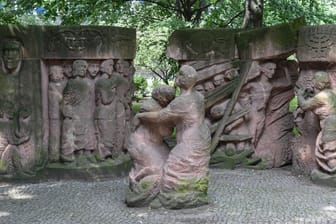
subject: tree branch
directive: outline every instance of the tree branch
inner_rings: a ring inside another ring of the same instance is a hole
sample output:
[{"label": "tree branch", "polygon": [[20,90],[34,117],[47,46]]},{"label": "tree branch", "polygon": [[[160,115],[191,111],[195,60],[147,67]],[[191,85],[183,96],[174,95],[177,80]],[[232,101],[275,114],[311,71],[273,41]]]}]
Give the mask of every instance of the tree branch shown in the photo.
[{"label": "tree branch", "polygon": [[233,20],[237,18],[243,14],[244,14],[244,10],[240,12],[230,19],[223,27],[227,27],[230,23],[232,23]]}]

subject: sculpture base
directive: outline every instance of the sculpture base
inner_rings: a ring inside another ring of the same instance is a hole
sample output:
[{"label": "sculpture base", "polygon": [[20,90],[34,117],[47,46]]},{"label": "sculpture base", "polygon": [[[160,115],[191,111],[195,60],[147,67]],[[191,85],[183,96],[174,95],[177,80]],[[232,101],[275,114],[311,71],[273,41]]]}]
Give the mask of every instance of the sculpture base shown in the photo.
[{"label": "sculpture base", "polygon": [[323,172],[317,169],[314,169],[311,173],[311,178],[313,182],[313,183],[326,186],[335,187],[336,187],[336,174],[334,174],[334,175]]},{"label": "sculpture base", "polygon": [[0,180],[4,182],[29,182],[33,183],[36,182],[40,182],[48,180],[76,180],[99,181],[104,180],[115,177],[123,176],[127,176],[130,170],[132,165],[132,161],[128,155],[122,155],[117,158],[113,159],[108,159],[101,162],[92,163],[88,162],[83,162],[82,158],[72,163],[51,163],[35,172],[30,174],[21,174],[13,176],[2,176]]},{"label": "sculpture base", "polygon": [[224,151],[219,150],[215,152],[215,153],[211,155],[210,166],[212,167],[228,169],[233,169],[237,167],[242,167],[256,169],[265,169],[267,168],[263,161],[259,158],[253,155],[255,151],[248,149],[236,154],[229,154]]}]

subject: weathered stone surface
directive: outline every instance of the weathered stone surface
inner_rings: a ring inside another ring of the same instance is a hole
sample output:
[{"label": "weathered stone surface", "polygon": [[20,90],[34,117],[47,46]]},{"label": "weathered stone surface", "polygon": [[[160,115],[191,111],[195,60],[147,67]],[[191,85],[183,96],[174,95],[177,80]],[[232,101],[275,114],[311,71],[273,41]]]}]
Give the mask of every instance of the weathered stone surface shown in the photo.
[{"label": "weathered stone surface", "polygon": [[43,155],[47,155],[42,146],[42,137],[43,133],[42,126],[42,108],[40,84],[40,64],[39,60],[22,60],[17,70],[12,73],[3,70],[0,75],[0,82],[2,87],[0,91],[1,109],[1,142],[0,157],[1,164],[0,169],[2,174],[13,175],[30,175],[33,168],[41,159],[46,159]]},{"label": "weathered stone surface", "polygon": [[[23,49],[23,59],[39,59],[41,56],[43,48],[40,44],[41,42],[42,44],[42,36],[41,27],[39,26],[35,26],[15,25],[4,25],[0,26],[0,35],[1,43],[3,43],[3,40],[8,39],[15,39],[22,43]],[[38,44],[35,43],[40,43]]]},{"label": "weathered stone surface", "polygon": [[[315,159],[315,151],[316,137],[320,131],[320,127],[319,120],[315,113],[311,111],[304,111],[299,106],[294,113],[294,119],[295,125],[298,131],[299,135],[295,137],[292,147],[293,155],[293,168],[294,172],[309,175],[317,166]],[[313,84],[313,74],[318,71],[313,69],[308,69],[303,67],[299,74],[299,78],[296,83],[297,89],[307,89],[312,90],[314,85]]]},{"label": "weathered stone surface", "polygon": [[335,137],[336,111],[335,105],[336,99],[336,90],[331,85],[329,74],[324,71],[318,71],[313,74],[313,86],[314,88],[312,92],[307,89],[299,89],[297,94],[298,96],[298,101],[300,108],[304,111],[313,111],[319,119],[320,125],[320,130],[316,138],[315,149],[315,160],[319,170],[313,171],[312,176],[315,180],[324,182],[328,184],[328,180],[335,186],[334,180],[336,175],[336,163],[335,154],[336,150]]},{"label": "weathered stone surface", "polygon": [[305,21],[301,18],[290,23],[282,24],[270,27],[259,28],[243,31],[238,32],[236,36],[236,41],[240,59],[266,60],[264,59],[285,59],[296,51],[297,45],[297,36],[298,30],[301,26],[305,25]]},{"label": "weathered stone surface", "polygon": [[43,58],[48,59],[85,59],[89,58],[94,59],[118,58],[127,59],[133,59],[135,56],[135,30],[133,29],[122,28],[102,26],[43,26]]},{"label": "weathered stone surface", "polygon": [[307,26],[300,29],[298,41],[298,46],[297,57],[300,62],[336,62],[336,25],[321,25],[319,26]]},{"label": "weathered stone surface", "polygon": [[177,60],[203,60],[226,59],[231,59],[235,57],[235,36],[236,30],[220,29],[185,29],[174,31],[172,35],[170,36],[168,45],[167,54],[168,56]]},{"label": "weathered stone surface", "polygon": [[[134,87],[132,82],[134,71],[132,59],[135,55],[135,30],[123,28],[96,26],[31,26],[9,25],[0,27],[1,52],[0,93],[1,108],[0,119],[1,138],[0,155],[0,174],[10,175],[23,174],[33,175],[37,166],[43,166],[48,162],[71,162],[70,167],[81,167],[92,164],[98,166],[111,159],[123,155],[125,139],[128,134],[128,123],[132,117],[130,105]],[[106,133],[112,131],[113,136],[112,141],[114,155],[98,153],[99,149],[106,145]],[[111,91],[96,91],[98,80],[106,78],[107,82],[111,81]],[[104,65],[104,61],[113,62],[109,67]],[[112,121],[113,127],[104,128]],[[110,114],[110,117],[105,117],[101,114]],[[117,78],[111,80],[110,75]],[[105,110],[100,107],[111,108]],[[103,103],[99,100],[104,97]]]}]

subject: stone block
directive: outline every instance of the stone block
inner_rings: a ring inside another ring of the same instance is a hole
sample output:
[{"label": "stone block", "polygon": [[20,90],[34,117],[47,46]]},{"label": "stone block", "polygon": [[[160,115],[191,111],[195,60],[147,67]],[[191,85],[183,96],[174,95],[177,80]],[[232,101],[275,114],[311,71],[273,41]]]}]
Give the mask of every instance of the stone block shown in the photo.
[{"label": "stone block", "polygon": [[43,50],[44,48],[43,57],[45,59],[103,59],[110,58],[119,59],[133,59],[135,56],[136,42],[135,37],[136,33],[134,29],[100,26],[45,26],[43,29]]},{"label": "stone block", "polygon": [[221,59],[231,59],[235,58],[235,46],[234,39],[236,30],[228,29],[183,29],[174,31],[169,40],[167,52],[167,56],[172,58],[176,60],[211,60],[220,58]]},{"label": "stone block", "polygon": [[263,60],[268,59],[286,59],[290,55],[296,51],[297,45],[297,34],[298,30],[301,26],[305,25],[305,21],[302,19],[297,19],[290,23],[275,25],[277,26],[259,28],[238,32],[236,36],[236,41],[239,55],[241,59]]},{"label": "stone block", "polygon": [[336,62],[336,25],[322,25],[320,26],[310,26],[302,27],[299,32],[298,45],[297,57],[300,62]]}]

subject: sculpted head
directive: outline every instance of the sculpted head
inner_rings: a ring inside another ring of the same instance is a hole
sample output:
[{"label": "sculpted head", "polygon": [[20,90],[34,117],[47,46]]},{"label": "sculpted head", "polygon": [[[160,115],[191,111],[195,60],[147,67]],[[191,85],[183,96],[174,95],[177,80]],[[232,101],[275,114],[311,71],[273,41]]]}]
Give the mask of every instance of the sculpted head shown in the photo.
[{"label": "sculpted head", "polygon": [[197,80],[197,74],[196,70],[192,67],[188,65],[182,65],[180,69],[177,77],[175,83],[177,86],[183,89],[187,89],[193,87]]},{"label": "sculpted head", "polygon": [[100,65],[97,63],[90,63],[88,67],[89,74],[92,78],[96,77],[96,76],[99,71]]},{"label": "sculpted head", "polygon": [[213,85],[214,83],[215,87],[222,85],[224,82],[225,84],[225,79],[223,78],[225,78],[224,74],[218,74],[220,75],[216,75],[213,80]]},{"label": "sculpted head", "polygon": [[51,81],[56,82],[63,79],[64,75],[63,74],[63,68],[61,66],[57,65],[51,65],[49,68],[49,77]]},{"label": "sculpted head", "polygon": [[130,65],[128,64],[130,63],[122,59],[119,59],[116,64],[115,67],[116,71],[120,73],[123,73],[124,74],[127,68],[129,68]]},{"label": "sculpted head", "polygon": [[267,62],[263,64],[261,64],[261,70],[266,77],[268,78],[272,78],[275,73],[276,68],[276,64],[272,62]]},{"label": "sculpted head", "polygon": [[208,81],[204,83],[204,87],[205,91],[209,91],[215,88],[215,87],[212,81]]},{"label": "sculpted head", "polygon": [[313,79],[314,86],[315,88],[321,90],[330,87],[331,82],[330,84],[329,74],[327,72],[321,71],[319,71],[314,74]]},{"label": "sculpted head", "polygon": [[152,98],[156,100],[160,105],[162,107],[166,107],[175,97],[175,89],[170,86],[166,85],[162,85],[154,88],[152,92]]},{"label": "sculpted head", "polygon": [[2,47],[2,58],[4,66],[7,72],[11,73],[12,72],[18,68],[21,62],[22,58],[23,50],[22,45],[19,41],[12,39],[8,39],[4,41]]},{"label": "sculpted head", "polygon": [[101,64],[100,67],[100,71],[109,75],[112,75],[114,63],[115,62],[111,59],[106,59],[108,60],[104,60]]},{"label": "sculpted head", "polygon": [[75,77],[85,77],[88,67],[88,63],[84,60],[76,60],[73,62],[72,71],[72,76]]}]

